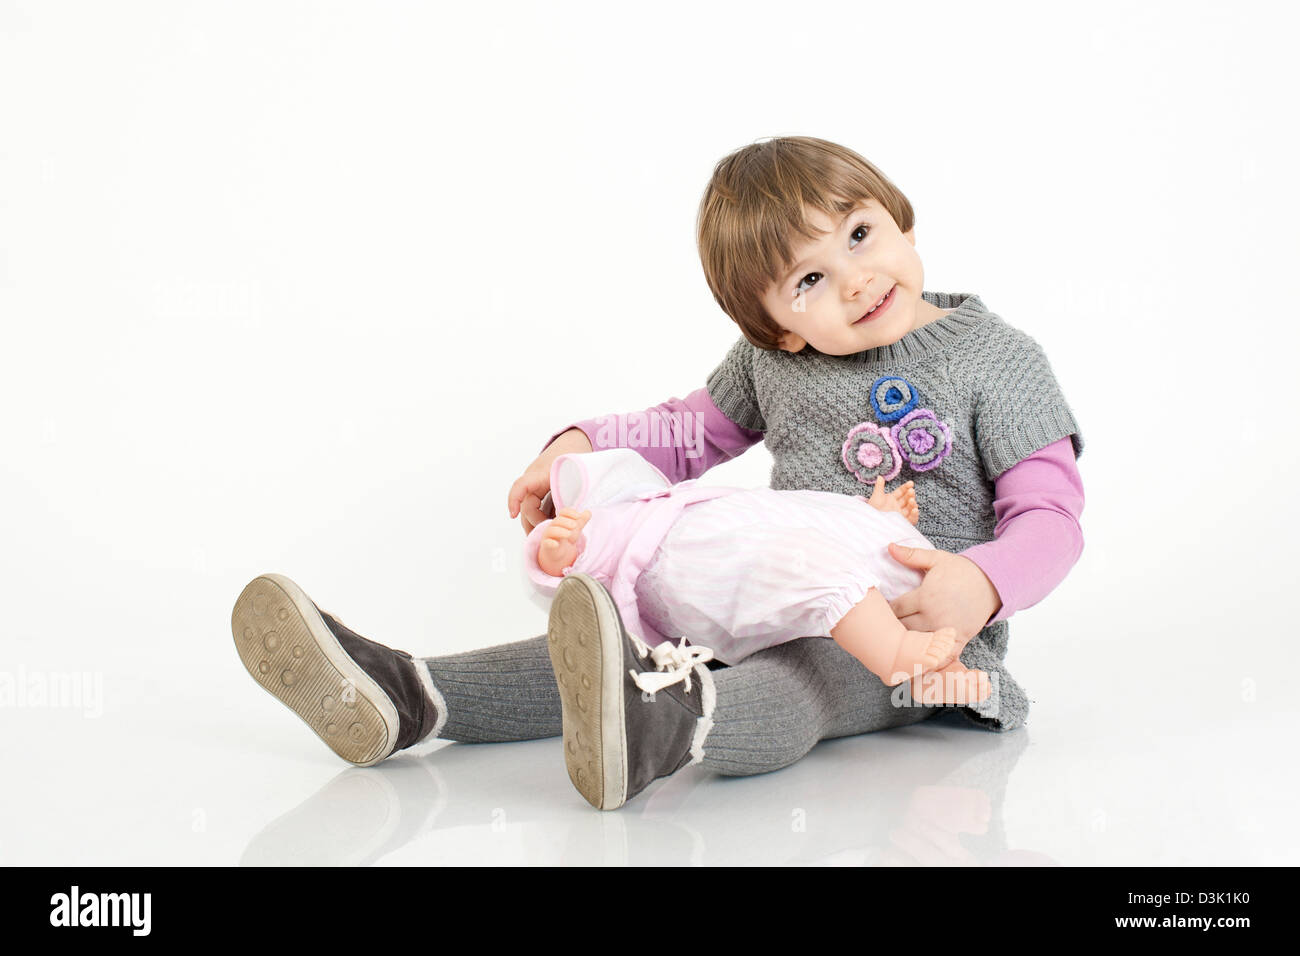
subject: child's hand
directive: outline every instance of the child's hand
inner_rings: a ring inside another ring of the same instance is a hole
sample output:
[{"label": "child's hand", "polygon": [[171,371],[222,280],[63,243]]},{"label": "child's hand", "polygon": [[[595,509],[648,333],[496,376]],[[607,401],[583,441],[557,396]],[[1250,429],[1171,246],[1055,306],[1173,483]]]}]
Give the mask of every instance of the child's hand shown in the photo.
[{"label": "child's hand", "polygon": [[945,626],[955,628],[962,647],[975,636],[1001,608],[1001,599],[991,581],[973,561],[960,555],[941,550],[906,547],[891,543],[889,549],[890,555],[906,566],[922,572],[924,576],[921,586],[902,595],[890,604],[891,609],[908,630],[933,631]]},{"label": "child's hand", "polygon": [[541,510],[541,501],[550,489],[550,472],[553,461],[562,454],[592,452],[590,441],[580,429],[571,428],[557,437],[511,486],[508,495],[508,511],[511,519],[519,515],[526,535],[548,517]]},{"label": "child's hand", "polygon": [[544,531],[539,546],[537,557],[539,567],[546,573],[557,577],[562,576],[563,569],[572,565],[578,555],[578,542],[582,529],[592,516],[589,510],[580,512],[572,508],[562,508]]}]

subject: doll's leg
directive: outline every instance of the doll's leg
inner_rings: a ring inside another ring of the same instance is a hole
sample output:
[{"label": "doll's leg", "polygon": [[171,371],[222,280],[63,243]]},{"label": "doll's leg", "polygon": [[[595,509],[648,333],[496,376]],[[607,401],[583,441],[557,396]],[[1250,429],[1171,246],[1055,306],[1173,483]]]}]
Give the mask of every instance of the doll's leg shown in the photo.
[{"label": "doll's leg", "polygon": [[915,675],[938,668],[953,657],[956,644],[956,631],[951,628],[943,628],[934,632],[909,631],[894,615],[888,603],[876,588],[871,588],[864,599],[852,608],[831,631],[832,638],[889,686],[894,686]]},{"label": "doll's leg", "polygon": [[965,705],[984,701],[991,692],[991,682],[985,672],[969,669],[958,660],[949,660],[956,643],[956,633],[951,627],[932,632],[908,631],[897,619],[882,595],[872,587],[866,598],[852,609],[832,630],[832,637],[888,685],[894,686],[911,676],[913,698],[927,704]]}]

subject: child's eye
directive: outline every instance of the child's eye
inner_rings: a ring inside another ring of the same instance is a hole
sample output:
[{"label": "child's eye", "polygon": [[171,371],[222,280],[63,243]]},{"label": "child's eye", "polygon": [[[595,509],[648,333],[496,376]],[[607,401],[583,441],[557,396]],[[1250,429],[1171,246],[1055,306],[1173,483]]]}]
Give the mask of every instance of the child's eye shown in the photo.
[{"label": "child's eye", "polygon": [[[861,233],[861,237],[856,240],[859,242],[864,240],[870,229],[870,225],[864,222],[858,225],[850,235],[851,239]],[[813,272],[804,276],[795,288],[796,294],[804,290],[804,283],[814,277],[820,277],[822,273]],[[815,284],[817,280],[814,278],[812,284]]]},{"label": "child's eye", "polygon": [[[796,287],[795,292],[797,293],[804,290],[804,283],[811,278],[820,276],[822,274],[815,272],[805,275]],[[816,280],[815,278],[813,284],[815,284]]]}]

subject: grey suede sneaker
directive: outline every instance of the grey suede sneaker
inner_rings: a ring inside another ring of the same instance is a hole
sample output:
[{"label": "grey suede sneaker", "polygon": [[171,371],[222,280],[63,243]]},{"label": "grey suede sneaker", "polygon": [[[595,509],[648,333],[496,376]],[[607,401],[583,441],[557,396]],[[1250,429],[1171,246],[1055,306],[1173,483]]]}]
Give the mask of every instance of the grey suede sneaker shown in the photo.
[{"label": "grey suede sneaker", "polygon": [[265,574],[252,580],[235,602],[231,622],[236,648],[247,671],[265,689],[295,712],[340,757],[359,766],[370,766],[438,731],[445,709],[426,669],[416,664],[410,654],[361,637],[316,605],[293,581],[279,574]]},{"label": "grey suede sneaker", "polygon": [[590,804],[603,810],[617,809],[655,780],[703,759],[703,743],[712,723],[715,695],[712,677],[705,664],[713,657],[709,648],[674,646],[669,641],[652,649],[625,629],[618,609],[602,584],[584,573],[572,573],[557,587],[548,622],[548,646],[562,702],[562,727],[565,762],[571,782]]}]

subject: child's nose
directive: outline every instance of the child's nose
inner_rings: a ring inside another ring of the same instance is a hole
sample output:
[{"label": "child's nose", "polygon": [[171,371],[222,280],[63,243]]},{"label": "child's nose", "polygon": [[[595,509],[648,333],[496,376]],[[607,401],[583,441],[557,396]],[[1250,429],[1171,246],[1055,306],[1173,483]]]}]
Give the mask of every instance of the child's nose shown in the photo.
[{"label": "child's nose", "polygon": [[859,269],[848,272],[845,282],[845,297],[851,299],[856,295],[860,297],[866,295],[871,285],[871,274],[868,270]]}]

